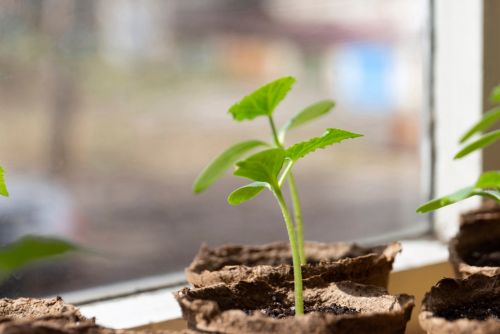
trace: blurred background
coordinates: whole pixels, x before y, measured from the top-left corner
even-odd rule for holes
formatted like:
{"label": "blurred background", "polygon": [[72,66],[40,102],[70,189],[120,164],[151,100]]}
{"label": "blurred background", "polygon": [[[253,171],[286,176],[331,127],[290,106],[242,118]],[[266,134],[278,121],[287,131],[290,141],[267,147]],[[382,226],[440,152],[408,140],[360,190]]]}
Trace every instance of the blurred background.
{"label": "blurred background", "polygon": [[233,143],[248,139],[269,139],[269,129],[264,119],[236,124],[227,112],[232,103],[261,85],[284,75],[294,75],[299,81],[275,113],[278,124],[310,104],[326,97],[337,101],[335,111],[319,121],[290,134],[288,144],[321,134],[328,126],[362,133],[366,136],[316,153],[296,166],[296,176],[303,205],[306,238],[325,242],[383,237],[412,228],[420,219],[414,212],[422,197],[420,144],[422,140],[425,2],[408,0],[194,0],[139,1],[127,0],[4,0],[0,2],[0,162],[5,168],[11,198],[0,200],[0,246],[26,234],[59,235],[97,251],[97,255],[71,257],[26,268],[0,286],[0,296],[49,295],[184,269],[203,241],[213,245],[225,243],[260,243],[288,239],[278,208],[268,193],[237,208],[226,204],[226,195],[246,181],[229,175],[202,195],[193,195],[190,188],[196,176],[212,158]]}

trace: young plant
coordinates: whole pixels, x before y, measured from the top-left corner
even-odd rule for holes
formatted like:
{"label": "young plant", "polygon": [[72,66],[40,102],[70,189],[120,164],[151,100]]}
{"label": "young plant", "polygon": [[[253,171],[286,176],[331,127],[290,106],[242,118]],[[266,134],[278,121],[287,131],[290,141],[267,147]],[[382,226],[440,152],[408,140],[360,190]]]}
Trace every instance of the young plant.
{"label": "young plant", "polygon": [[[19,269],[27,264],[71,251],[76,250],[78,247],[68,242],[54,238],[30,236],[26,236],[0,248],[0,283],[4,280],[14,271]],[[9,194],[4,178],[4,170],[0,165],[0,195],[8,198]]]}
{"label": "young plant", "polygon": [[[460,144],[466,144],[455,156],[454,159],[460,159],[475,151],[480,150],[500,140],[500,130],[495,130],[484,133],[490,129],[493,125],[500,121],[500,84],[494,88],[490,98],[491,102],[498,105],[489,111],[460,138]],[[453,204],[473,196],[480,196],[492,199],[500,204],[500,171],[488,171],[481,174],[474,185],[466,187],[446,196],[429,201],[418,208],[417,212],[423,213],[433,211],[448,205]],[[470,139],[477,134],[481,134],[478,138],[467,144]]]}
{"label": "young plant", "polygon": [[[201,192],[215,182],[227,169],[236,164],[234,175],[250,179],[253,182],[237,189],[229,195],[228,202],[232,205],[238,205],[255,197],[265,189],[271,191],[276,199],[281,210],[287,230],[292,253],[292,257],[294,276],[295,312],[298,316],[304,313],[302,290],[302,280],[301,265],[306,263],[304,244],[302,215],[298,192],[292,172],[292,168],[297,161],[318,149],[352,138],[360,137],[362,135],[343,130],[328,128],[323,135],[306,141],[297,143],[287,148],[284,142],[287,131],[304,124],[329,112],[335,104],[328,100],[315,103],[297,114],[278,131],[273,118],[273,113],[278,104],[283,100],[295,82],[293,77],[284,77],[261,87],[232,106],[229,111],[236,121],[251,120],[260,116],[267,118],[270,126],[273,142],[269,143],[256,140],[246,141],[235,145],[226,150],[207,167],[196,180],[193,187],[194,192]],[[281,189],[286,181],[290,190],[294,213],[293,219]],[[242,160],[237,160],[259,147],[265,149]]]}
{"label": "young plant", "polygon": [[[273,117],[274,110],[286,96],[296,82],[295,78],[288,76],[276,80],[263,86],[233,105],[229,110],[234,120],[239,121],[252,120],[258,117],[265,117],[268,121],[272,138],[271,143],[259,140],[250,140],[241,142],[230,147],[221,154],[206,167],[196,180],[193,186],[193,192],[199,193],[205,190],[214,183],[241,158],[258,149],[274,147],[279,148],[284,148],[286,135],[288,131],[299,127],[330,112],[336,103],[330,100],[326,100],[315,103],[300,111],[278,130]],[[306,264],[306,259],[304,248],[304,239],[302,213],[299,195],[293,173],[288,174],[288,184],[291,196],[301,264]]]}

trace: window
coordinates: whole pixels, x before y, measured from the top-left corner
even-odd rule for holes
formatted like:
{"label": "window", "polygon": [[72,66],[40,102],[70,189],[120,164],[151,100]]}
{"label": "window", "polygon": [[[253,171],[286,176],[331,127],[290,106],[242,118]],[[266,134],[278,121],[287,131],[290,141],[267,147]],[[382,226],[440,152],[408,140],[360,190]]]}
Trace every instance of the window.
{"label": "window", "polygon": [[231,104],[256,87],[284,75],[296,75],[298,83],[276,114],[278,123],[318,99],[333,98],[338,102],[333,114],[291,135],[289,143],[320,134],[329,125],[363,133],[365,137],[317,153],[297,168],[296,177],[301,191],[307,239],[322,241],[381,239],[430,227],[414,210],[423,199],[421,175],[425,168],[419,152],[425,133],[422,128],[424,113],[425,5],[416,1],[277,0],[271,1],[203,0],[141,1],[9,1],[0,2],[0,159],[6,170],[12,197],[0,203],[0,243],[5,244],[26,233],[61,235],[97,251],[97,255],[76,255],[60,261],[32,266],[17,274],[0,288],[1,296],[46,295],[179,270],[186,266],[202,243],[260,243],[286,239],[286,231],[275,205],[267,195],[236,208],[228,206],[224,197],[242,181],[229,176],[200,196],[191,194],[191,182],[211,158],[237,140],[267,137],[266,123],[234,123],[226,111]]}

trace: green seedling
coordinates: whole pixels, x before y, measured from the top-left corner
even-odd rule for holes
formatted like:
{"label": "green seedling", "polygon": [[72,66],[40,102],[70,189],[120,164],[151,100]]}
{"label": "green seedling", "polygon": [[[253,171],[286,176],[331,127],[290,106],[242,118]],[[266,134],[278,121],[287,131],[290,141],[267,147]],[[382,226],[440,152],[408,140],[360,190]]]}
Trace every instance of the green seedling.
{"label": "green seedling", "polygon": [[[429,201],[418,208],[416,212],[423,213],[433,211],[438,209],[458,202],[473,196],[479,196],[492,199],[500,204],[500,171],[488,171],[483,173],[473,185],[459,190],[451,194]],[[494,130],[487,132],[492,126],[500,121],[500,106],[497,106],[489,111],[460,138],[460,143],[465,145],[454,157],[454,159],[460,159],[468,155],[473,152],[480,150],[500,140],[500,130]],[[494,88],[489,100],[494,104],[500,104],[500,84]],[[470,141],[475,135],[479,135],[477,139]]]}
{"label": "green seedling", "polygon": [[[13,272],[33,262],[42,260],[76,250],[78,247],[66,241],[55,238],[32,236],[25,236],[5,246],[0,247],[0,283],[7,278]],[[4,170],[0,165],[0,195],[8,197],[9,193],[4,178]]]}
{"label": "green seedling", "polygon": [[[323,135],[286,147],[285,138],[288,131],[301,126],[328,113],[334,106],[334,101],[327,100],[316,103],[304,109],[293,117],[278,130],[274,121],[273,114],[277,106],[286,96],[295,82],[294,77],[284,77],[261,87],[232,106],[228,111],[236,121],[252,120],[258,117],[266,117],[271,130],[272,142],[253,140],[242,142],[227,149],[207,166],[194,183],[193,191],[199,193],[206,189],[219,179],[230,167],[236,165],[234,175],[249,179],[254,182],[237,189],[228,196],[228,202],[232,205],[238,205],[255,197],[266,189],[272,192],[280,207],[287,230],[292,253],[294,277],[295,311],[297,316],[304,315],[301,265],[306,263],[302,214],[296,183],[292,171],[293,166],[301,159],[310,153],[347,139],[357,138],[363,135],[339,129],[328,128]],[[294,215],[292,216],[282,190],[285,183],[289,186]],[[262,150],[249,156],[247,156],[258,148]]]}

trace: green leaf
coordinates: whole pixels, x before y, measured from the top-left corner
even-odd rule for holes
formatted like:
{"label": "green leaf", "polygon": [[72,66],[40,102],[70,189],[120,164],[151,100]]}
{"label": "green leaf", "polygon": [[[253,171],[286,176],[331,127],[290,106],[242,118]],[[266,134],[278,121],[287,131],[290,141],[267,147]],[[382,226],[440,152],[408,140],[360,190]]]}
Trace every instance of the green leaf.
{"label": "green leaf", "polygon": [[248,178],[254,181],[269,183],[274,188],[277,184],[277,178],[283,164],[285,157],[285,151],[279,148],[275,148],[259,152],[236,164],[237,168],[234,173],[234,175]]}
{"label": "green leaf", "polygon": [[32,262],[37,261],[79,249],[78,247],[66,241],[54,238],[29,236],[26,236],[4,247],[0,248],[0,273],[4,276],[15,270]]}
{"label": "green leaf", "polygon": [[9,196],[9,194],[5,183],[4,176],[4,171],[2,167],[0,165],[0,195],[5,196],[5,197]]}
{"label": "green leaf", "polygon": [[472,126],[468,132],[460,139],[460,143],[463,143],[477,133],[485,131],[492,125],[498,121],[500,121],[500,107],[497,107],[484,114],[482,118],[478,122]]}
{"label": "green leaf", "polygon": [[276,107],[285,97],[292,87],[296,80],[292,77],[288,76],[276,80],[261,87],[232,106],[229,110],[235,120],[240,121],[247,120],[251,120],[259,116],[263,116],[272,115],[272,114]]}
{"label": "green leaf", "polygon": [[490,96],[490,99],[492,103],[500,103],[500,85],[496,85],[498,86],[494,87]]}
{"label": "green leaf", "polygon": [[279,133],[279,137],[282,142],[287,131],[295,128],[305,124],[330,112],[335,105],[335,102],[332,100],[325,100],[313,104],[309,106],[297,114],[293,117],[280,129]]}
{"label": "green leaf", "polygon": [[454,159],[458,159],[463,157],[475,151],[483,148],[493,143],[498,140],[500,140],[500,130],[496,130],[485,134],[479,138],[475,141],[471,143],[458,152],[455,156]]}
{"label": "green leaf", "polygon": [[227,170],[232,166],[245,154],[259,146],[267,146],[268,144],[262,141],[254,140],[249,140],[233,145],[222,153],[209,164],[196,179],[193,185],[193,192],[198,193],[202,192],[218,180],[224,173]]}
{"label": "green leaf", "polygon": [[495,188],[500,189],[500,172],[498,171],[488,171],[490,172],[485,172],[481,174],[474,187],[486,189],[487,188]]}
{"label": "green leaf", "polygon": [[458,191],[443,197],[436,199],[430,201],[421,206],[417,210],[417,212],[422,213],[430,212],[435,210],[458,202],[468,198],[476,195],[490,198],[495,200],[500,201],[500,192],[495,190],[487,190],[475,187],[467,187]]}
{"label": "green leaf", "polygon": [[453,204],[459,201],[463,200],[472,196],[473,194],[474,187],[467,187],[446,196],[436,199],[430,201],[421,206],[417,210],[417,212],[422,213],[433,211],[442,207]]}
{"label": "green leaf", "polygon": [[260,192],[266,188],[270,189],[269,183],[263,182],[253,182],[253,183],[246,185],[235,190],[228,196],[227,200],[230,205],[236,206],[257,196]]}
{"label": "green leaf", "polygon": [[500,192],[499,190],[489,189],[487,190],[480,190],[476,191],[475,195],[479,195],[480,196],[489,198],[496,201],[500,203]]}
{"label": "green leaf", "polygon": [[297,143],[293,145],[286,150],[286,154],[292,161],[296,161],[308,154],[313,152],[318,149],[322,149],[328,146],[333,144],[338,143],[346,139],[350,139],[359,137],[363,136],[360,134],[354,133],[340,129],[328,128],[322,136],[313,138],[307,141]]}

